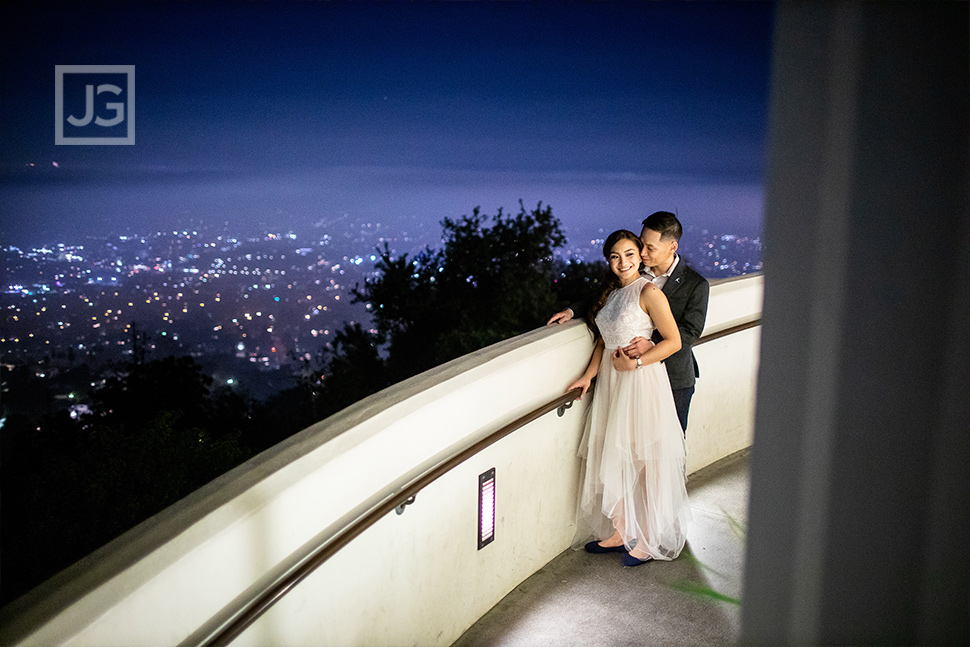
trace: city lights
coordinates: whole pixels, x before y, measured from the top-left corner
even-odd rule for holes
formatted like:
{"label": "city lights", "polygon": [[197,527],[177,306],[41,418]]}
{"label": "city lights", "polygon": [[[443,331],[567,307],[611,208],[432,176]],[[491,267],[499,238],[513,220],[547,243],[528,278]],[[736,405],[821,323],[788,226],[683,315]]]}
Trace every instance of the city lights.
{"label": "city lights", "polygon": [[[429,236],[390,235],[387,227],[357,222],[357,230],[347,240],[318,232],[313,236],[275,233],[249,237],[187,228],[149,234],[109,237],[82,245],[60,242],[34,248],[7,246],[0,248],[5,274],[0,290],[0,304],[5,314],[0,331],[7,363],[35,366],[46,357],[43,373],[48,379],[81,362],[113,362],[132,355],[133,323],[146,340],[145,349],[154,357],[189,355],[209,358],[215,363],[245,362],[262,370],[279,369],[307,352],[317,352],[348,321],[369,321],[372,304],[353,302],[352,289],[375,275],[375,265],[382,257],[372,251],[387,242],[393,259],[407,253],[410,257],[434,240]],[[710,278],[733,276],[761,270],[761,239],[739,233],[687,229],[679,249],[688,263]],[[601,233],[553,252],[561,262],[601,261]]]}

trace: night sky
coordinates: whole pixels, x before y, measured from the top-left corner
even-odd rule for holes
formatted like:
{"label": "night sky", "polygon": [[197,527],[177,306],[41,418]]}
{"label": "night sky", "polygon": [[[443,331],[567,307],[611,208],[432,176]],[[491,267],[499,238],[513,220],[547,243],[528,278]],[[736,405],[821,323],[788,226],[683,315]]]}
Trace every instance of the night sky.
{"label": "night sky", "polygon": [[[772,10],[768,3],[463,2],[321,3],[78,3],[50,5],[21,2],[0,11],[0,244],[28,245],[117,233],[154,231],[201,223],[244,231],[301,229],[313,224],[369,219],[408,229],[431,228],[443,218],[470,213],[472,208],[517,210],[518,202],[550,204],[572,238],[594,228],[637,227],[642,217],[658,209],[676,210],[686,224],[760,231]],[[134,146],[55,146],[54,141],[54,65],[135,65],[136,142]]]}

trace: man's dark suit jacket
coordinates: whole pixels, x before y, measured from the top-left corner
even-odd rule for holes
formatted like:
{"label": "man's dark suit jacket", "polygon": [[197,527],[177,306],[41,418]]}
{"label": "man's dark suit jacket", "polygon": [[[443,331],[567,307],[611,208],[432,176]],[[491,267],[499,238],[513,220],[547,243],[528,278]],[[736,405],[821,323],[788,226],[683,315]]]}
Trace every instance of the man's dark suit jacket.
{"label": "man's dark suit jacket", "polygon": [[[673,390],[693,387],[696,378],[700,375],[698,366],[691,347],[700,336],[705,324],[709,298],[710,287],[707,279],[688,266],[681,257],[674,271],[668,279],[662,290],[667,297],[673,316],[678,325],[681,337],[681,350],[664,360]],[[585,316],[589,308],[589,302],[570,306],[577,318]],[[663,338],[655,330],[653,340],[656,344]]]}

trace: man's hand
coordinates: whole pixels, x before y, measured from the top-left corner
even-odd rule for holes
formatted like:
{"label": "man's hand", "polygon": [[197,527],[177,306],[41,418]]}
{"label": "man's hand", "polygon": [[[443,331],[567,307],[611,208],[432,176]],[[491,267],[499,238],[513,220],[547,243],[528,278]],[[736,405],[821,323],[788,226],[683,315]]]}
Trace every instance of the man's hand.
{"label": "man's hand", "polygon": [[643,355],[651,348],[655,345],[651,340],[638,336],[633,338],[628,346],[621,348],[627,357],[635,359]]}
{"label": "man's hand", "polygon": [[572,319],[574,315],[573,311],[569,308],[564,310],[557,313],[550,318],[546,325],[551,325],[554,323],[562,324]]}

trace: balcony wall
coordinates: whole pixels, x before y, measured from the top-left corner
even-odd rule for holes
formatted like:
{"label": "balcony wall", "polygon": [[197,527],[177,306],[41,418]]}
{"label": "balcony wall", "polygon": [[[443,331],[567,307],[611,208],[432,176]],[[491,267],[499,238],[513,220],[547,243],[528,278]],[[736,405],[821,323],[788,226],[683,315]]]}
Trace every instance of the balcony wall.
{"label": "balcony wall", "polygon": [[[454,361],[384,391],[308,429],[237,468],[83,560],[1,611],[0,642],[7,645],[172,645],[198,637],[220,612],[248,590],[280,575],[308,550],[311,540],[362,503],[443,454],[449,454],[561,394],[565,386],[583,370],[592,346],[586,327],[577,323],[533,331]],[[390,514],[345,547],[238,638],[239,645],[307,644],[448,645],[509,591],[571,544],[579,463],[576,454],[586,403],[579,403],[560,417],[551,412],[477,455],[424,489],[402,515]],[[758,333],[756,328],[700,346],[696,351],[703,370],[692,407],[689,441],[690,472],[750,444]],[[761,299],[761,276],[721,282],[713,287],[707,332],[713,332],[759,316]],[[477,475],[496,468],[496,541],[477,550]]]}
{"label": "balcony wall", "polygon": [[[696,384],[688,425],[688,473],[694,472],[752,444],[753,437],[756,384],[761,328],[755,327],[696,347],[695,351],[701,375]],[[763,289],[763,275],[728,279],[713,284],[704,334],[710,334],[760,318]]]}

